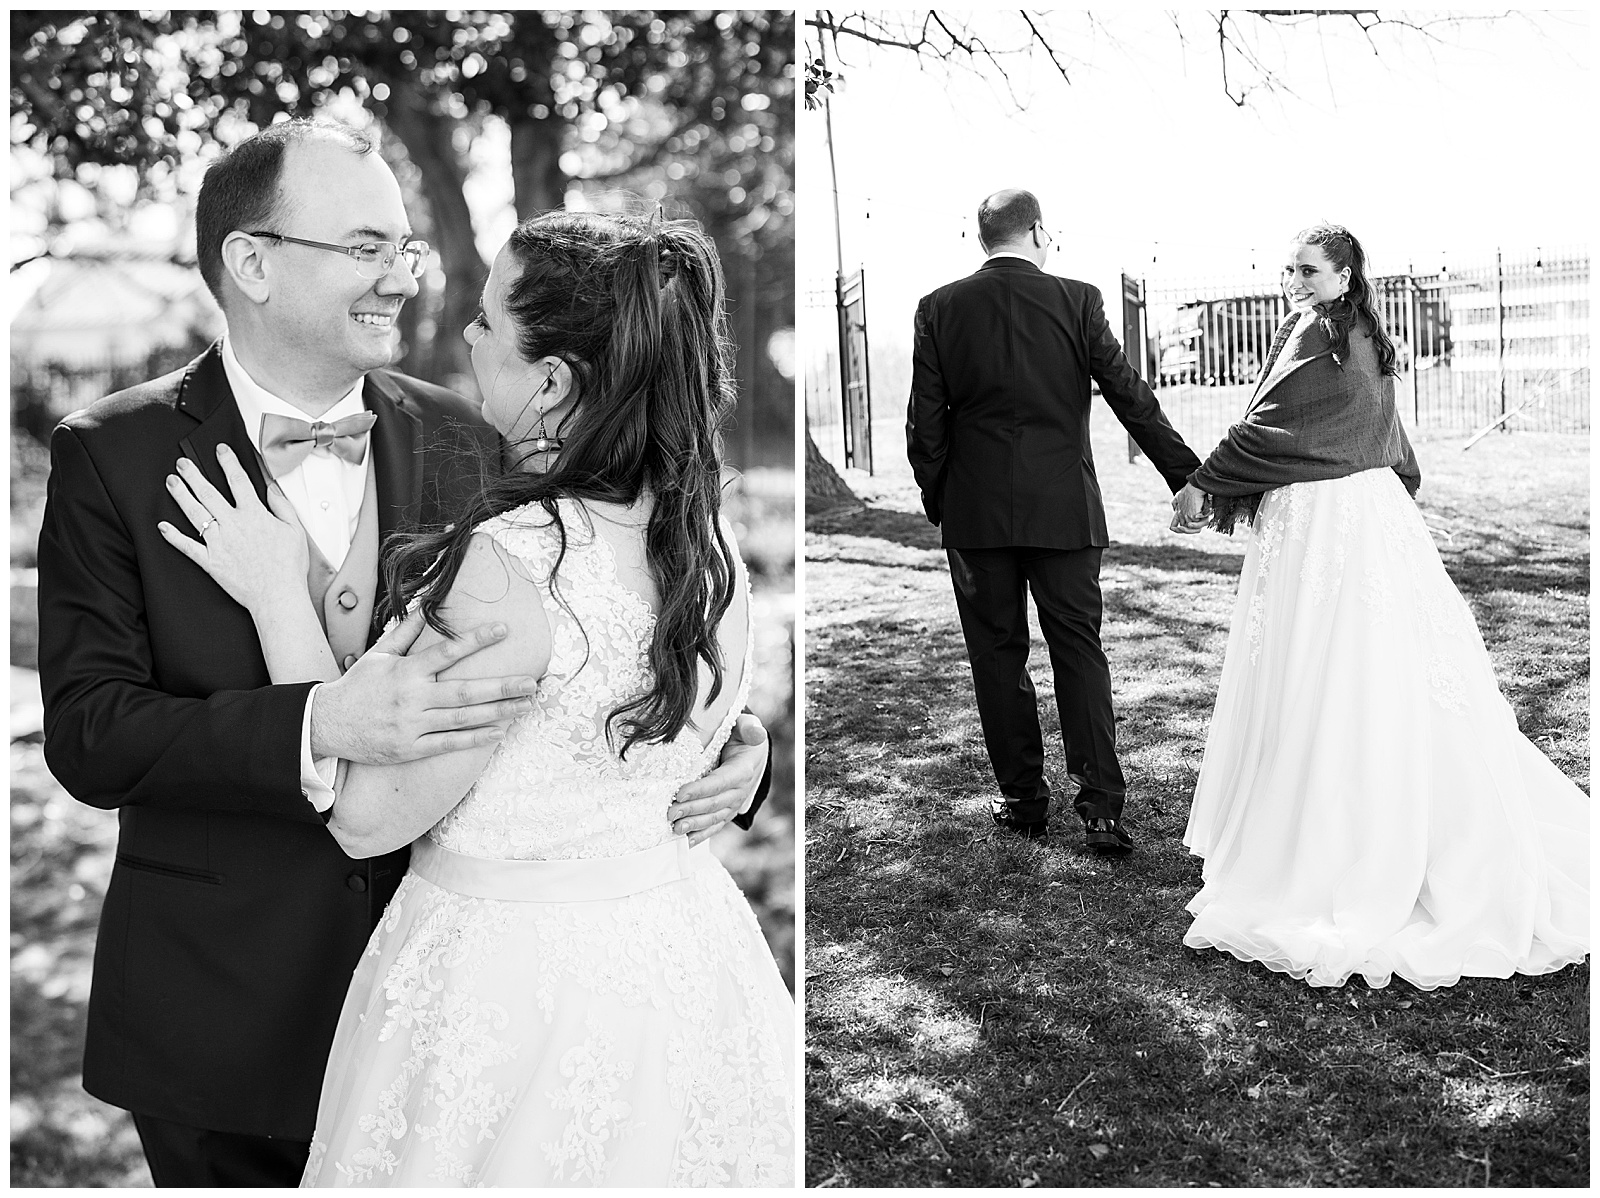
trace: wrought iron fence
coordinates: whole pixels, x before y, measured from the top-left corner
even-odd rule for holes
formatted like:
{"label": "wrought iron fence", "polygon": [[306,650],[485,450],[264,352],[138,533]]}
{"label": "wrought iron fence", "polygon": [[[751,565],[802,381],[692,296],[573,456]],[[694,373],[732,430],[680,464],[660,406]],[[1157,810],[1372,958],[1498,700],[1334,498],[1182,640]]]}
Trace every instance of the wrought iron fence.
{"label": "wrought iron fence", "polygon": [[[1396,343],[1401,371],[1397,394],[1404,419],[1414,428],[1450,433],[1474,432],[1500,420],[1503,428],[1586,433],[1590,426],[1589,258],[1586,251],[1541,252],[1531,256],[1423,274],[1411,272],[1374,278],[1386,330]],[[1244,411],[1277,326],[1289,310],[1274,277],[1193,282],[1147,281],[1144,290],[1146,340],[1143,364],[1170,418],[1196,452],[1205,453]]]}

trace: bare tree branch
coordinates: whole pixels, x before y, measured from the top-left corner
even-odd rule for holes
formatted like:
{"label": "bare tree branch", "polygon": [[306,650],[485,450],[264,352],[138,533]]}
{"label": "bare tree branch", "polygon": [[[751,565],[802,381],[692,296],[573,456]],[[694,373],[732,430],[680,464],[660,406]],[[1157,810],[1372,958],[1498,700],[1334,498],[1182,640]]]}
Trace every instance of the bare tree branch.
{"label": "bare tree branch", "polygon": [[[1069,63],[1088,61],[1066,52],[1060,33],[1045,20],[1047,13],[1016,9],[1022,23],[1015,28],[1014,44],[984,38],[973,24],[941,10],[907,13],[896,22],[889,13],[821,10],[806,18],[805,25],[841,62],[840,41],[911,53],[921,65],[936,64],[947,69],[960,68],[1001,83],[1015,105],[1022,108],[1008,61],[1042,49],[1054,72],[1070,87]],[[1379,41],[1378,32],[1385,29],[1417,36],[1427,47],[1449,44],[1440,32],[1467,24],[1499,21],[1517,13],[1453,13],[1429,16],[1388,9],[1305,9],[1221,10],[1207,15],[1214,28],[1222,88],[1227,99],[1238,108],[1248,107],[1257,92],[1303,99],[1270,64],[1250,35],[1268,28],[1295,28],[1310,23],[1352,25],[1377,57],[1391,49]],[[1181,11],[1166,14],[1185,56],[1190,42]],[[808,88],[831,86],[817,70],[818,56],[809,54]],[[1110,32],[1093,12],[1086,14],[1091,33]],[[1001,12],[990,12],[988,18],[1004,17]]]}
{"label": "bare tree branch", "polygon": [[1061,63],[1049,41],[1040,31],[1029,14],[1025,10],[1022,15],[1033,36],[1046,51],[1052,63],[1064,81],[1070,85],[1071,81],[1065,66]]}

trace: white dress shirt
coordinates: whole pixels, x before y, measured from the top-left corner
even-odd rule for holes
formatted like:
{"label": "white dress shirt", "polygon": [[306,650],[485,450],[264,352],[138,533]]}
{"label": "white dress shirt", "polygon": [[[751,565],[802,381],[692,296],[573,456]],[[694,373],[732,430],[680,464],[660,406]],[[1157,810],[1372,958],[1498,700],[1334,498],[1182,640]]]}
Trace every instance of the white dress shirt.
{"label": "white dress shirt", "polygon": [[[313,449],[301,464],[276,480],[313,542],[336,571],[341,566],[349,550],[361,512],[368,472],[366,453],[358,463],[347,462],[327,449]],[[310,422],[311,416],[260,386],[241,365],[227,336],[222,341],[222,363],[249,437],[260,451],[262,418],[270,413]],[[309,692],[302,724],[301,751],[301,778],[303,793],[319,813],[333,806],[336,758],[312,758],[310,741],[312,704],[318,687]],[[364,378],[319,419],[330,422],[364,411]]]}
{"label": "white dress shirt", "polygon": [[[313,449],[300,465],[277,479],[278,486],[293,507],[309,536],[336,571],[342,564],[352,542],[361,511],[367,473],[366,455],[356,463],[347,462],[327,448]],[[226,337],[221,345],[224,367],[248,434],[259,450],[262,446],[261,430],[264,415],[275,414],[310,423],[314,418],[258,385],[242,367]],[[363,412],[364,378],[318,420],[330,423]]]}

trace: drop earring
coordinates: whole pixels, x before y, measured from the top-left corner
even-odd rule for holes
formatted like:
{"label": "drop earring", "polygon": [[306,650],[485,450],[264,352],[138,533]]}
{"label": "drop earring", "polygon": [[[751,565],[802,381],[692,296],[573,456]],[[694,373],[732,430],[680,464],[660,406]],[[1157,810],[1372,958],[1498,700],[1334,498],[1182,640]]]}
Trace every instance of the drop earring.
{"label": "drop earring", "polygon": [[[532,443],[532,451],[536,453],[557,452],[563,447],[564,441],[560,438],[553,438],[548,435],[545,427],[546,409],[542,406],[539,410],[539,419],[535,437]],[[535,396],[540,394],[551,385],[553,378],[553,370]]]}

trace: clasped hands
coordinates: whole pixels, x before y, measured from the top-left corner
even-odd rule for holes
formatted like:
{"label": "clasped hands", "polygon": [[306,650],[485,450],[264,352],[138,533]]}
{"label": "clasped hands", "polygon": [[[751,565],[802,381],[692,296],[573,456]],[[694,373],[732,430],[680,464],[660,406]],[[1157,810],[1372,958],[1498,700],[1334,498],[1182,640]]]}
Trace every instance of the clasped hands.
{"label": "clasped hands", "polygon": [[[504,624],[480,625],[410,654],[426,626],[420,610],[414,609],[376,641],[343,675],[321,685],[313,696],[312,755],[371,765],[391,765],[484,746],[502,739],[510,722],[532,709],[540,680],[532,677],[441,678],[450,667],[507,636]],[[232,598],[255,616],[276,602],[304,601],[309,558],[306,535],[291,504],[276,485],[269,485],[265,506],[231,448],[220,444],[216,455],[234,502],[212,485],[192,462],[181,458],[166,483],[170,494],[201,537],[192,539],[164,520],[157,527],[164,539],[205,571]],[[675,832],[698,845],[748,807],[764,774],[769,750],[765,727],[755,715],[745,712],[738,719],[714,771],[681,787],[667,813]]]}
{"label": "clasped hands", "polygon": [[1171,531],[1186,534],[1197,533],[1206,527],[1212,513],[1212,496],[1188,482],[1172,499],[1173,517],[1170,526]]}

